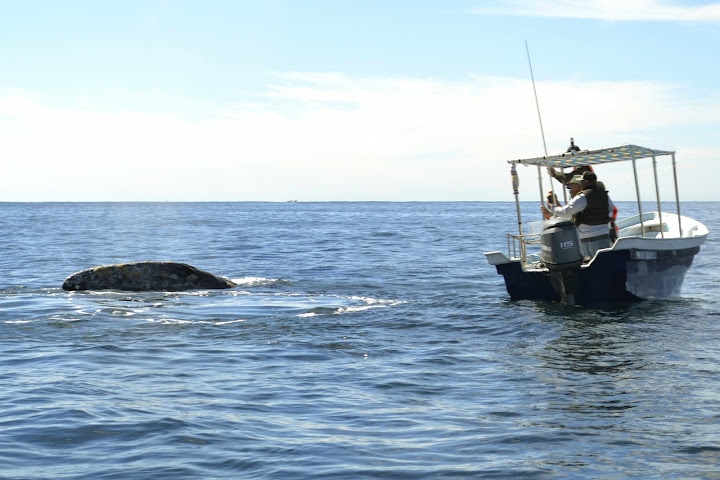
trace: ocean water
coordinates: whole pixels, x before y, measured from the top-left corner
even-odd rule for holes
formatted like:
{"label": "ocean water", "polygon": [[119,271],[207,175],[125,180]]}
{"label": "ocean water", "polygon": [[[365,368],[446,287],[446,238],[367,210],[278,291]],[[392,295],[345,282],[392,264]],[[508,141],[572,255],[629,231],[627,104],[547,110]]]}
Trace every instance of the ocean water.
{"label": "ocean water", "polygon": [[[506,249],[505,233],[517,229],[514,203],[298,203],[0,203],[0,479],[53,479],[266,478],[270,479],[561,478],[720,478],[720,262],[718,255],[719,203],[687,203],[681,212],[704,222],[712,232],[685,281],[682,299],[570,308],[553,303],[509,300],[502,279],[481,255],[486,251]],[[67,275],[97,265],[140,260],[181,261],[238,281],[237,289],[175,293],[65,292],[59,288]],[[538,220],[537,204],[523,204],[523,219]]]}

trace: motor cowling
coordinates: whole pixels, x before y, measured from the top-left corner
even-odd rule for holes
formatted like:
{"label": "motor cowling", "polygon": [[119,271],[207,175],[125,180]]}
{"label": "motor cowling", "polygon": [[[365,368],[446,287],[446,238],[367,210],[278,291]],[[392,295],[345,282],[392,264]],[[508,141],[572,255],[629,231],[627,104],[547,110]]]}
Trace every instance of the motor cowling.
{"label": "motor cowling", "polygon": [[541,232],[541,258],[549,270],[562,270],[578,268],[582,265],[583,259],[583,255],[581,251],[581,244],[577,228],[570,220],[548,221]]}

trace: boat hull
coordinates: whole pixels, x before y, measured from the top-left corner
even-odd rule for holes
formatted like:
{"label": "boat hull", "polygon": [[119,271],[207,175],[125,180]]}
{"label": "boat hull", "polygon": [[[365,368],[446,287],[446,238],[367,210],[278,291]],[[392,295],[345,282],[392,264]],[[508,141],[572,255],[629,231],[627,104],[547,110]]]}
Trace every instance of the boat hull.
{"label": "boat hull", "polygon": [[630,250],[631,259],[626,264],[627,276],[626,287],[628,291],[642,299],[670,298],[680,296],[681,290],[685,275],[691,266],[695,255],[699,252],[700,246],[690,248],[669,250]]}
{"label": "boat hull", "polygon": [[[693,258],[699,251],[699,246],[667,250],[616,249],[600,251],[592,262],[577,269],[576,274],[577,281],[574,300],[576,304],[631,302],[643,299],[668,298],[679,296],[685,274],[692,264]],[[523,269],[520,261],[509,261],[495,264],[498,273],[503,275],[508,293],[512,299],[529,299],[553,301],[561,301],[561,295],[553,285],[551,272],[546,268],[533,268]]]}

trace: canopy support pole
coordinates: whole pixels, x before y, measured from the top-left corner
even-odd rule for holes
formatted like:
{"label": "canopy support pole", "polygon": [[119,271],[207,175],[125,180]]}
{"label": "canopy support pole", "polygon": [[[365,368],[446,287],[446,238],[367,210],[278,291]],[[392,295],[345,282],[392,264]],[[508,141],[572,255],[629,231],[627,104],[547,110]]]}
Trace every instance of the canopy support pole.
{"label": "canopy support pole", "polygon": [[543,206],[545,205],[545,200],[543,192],[544,191],[542,177],[542,170],[540,166],[537,167],[538,171],[539,192],[540,196],[540,205]]}
{"label": "canopy support pole", "polygon": [[676,208],[678,219],[678,224],[680,236],[681,237],[683,236],[683,232],[681,224],[681,214],[679,198],[678,185],[677,177],[676,164],[675,152],[671,153],[672,159],[672,165],[673,169],[674,183],[676,198]]}
{"label": "canopy support pole", "polygon": [[654,176],[658,211],[660,227],[661,238],[664,238],[664,232],[662,219],[661,200],[660,196],[658,179],[657,170],[657,162],[656,157],[653,153],[652,160]]}
{"label": "canopy support pole", "polygon": [[641,226],[642,237],[645,237],[645,230],[644,223],[642,206],[639,185],[637,172],[635,152],[633,150],[632,155],[632,162],[636,191],[639,215]]}
{"label": "canopy support pole", "polygon": [[511,174],[513,191],[515,198],[517,213],[519,235],[520,245],[520,254],[522,263],[525,263],[526,258],[525,255],[525,248],[523,240],[523,230],[522,223],[520,206],[519,201],[519,179],[516,168],[515,164],[512,164],[511,169]]}

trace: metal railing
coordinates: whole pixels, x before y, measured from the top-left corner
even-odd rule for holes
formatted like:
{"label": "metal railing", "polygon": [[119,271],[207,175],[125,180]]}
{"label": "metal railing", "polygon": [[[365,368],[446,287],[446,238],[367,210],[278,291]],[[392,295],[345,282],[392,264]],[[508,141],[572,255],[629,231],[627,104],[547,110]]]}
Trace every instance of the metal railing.
{"label": "metal railing", "polygon": [[524,264],[527,258],[527,246],[532,245],[541,245],[540,233],[518,235],[516,234],[506,233],[508,253],[508,257],[515,259],[520,258]]}

